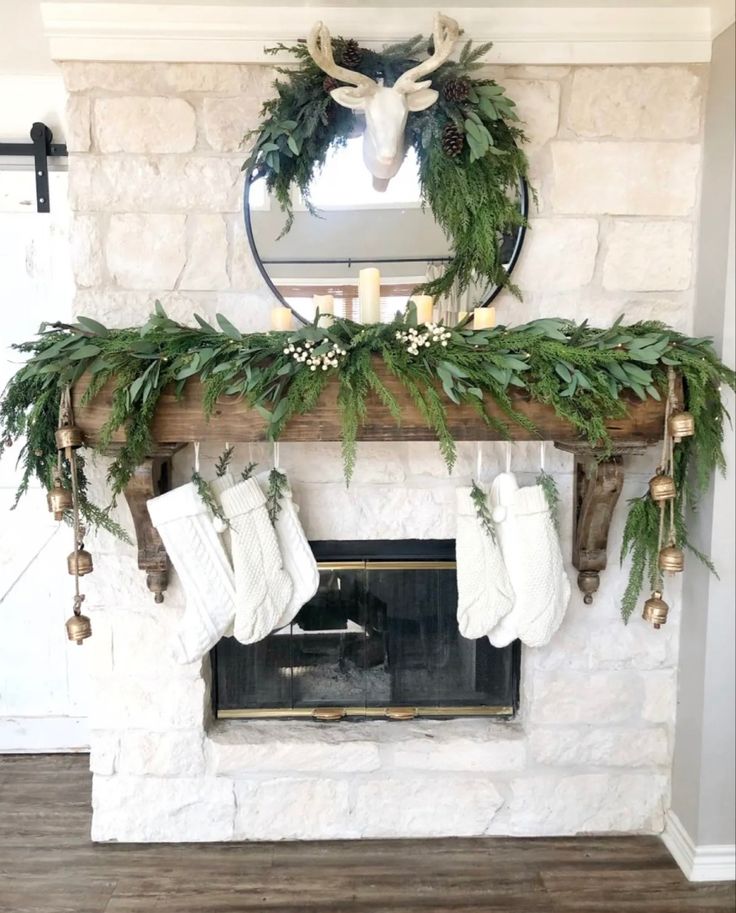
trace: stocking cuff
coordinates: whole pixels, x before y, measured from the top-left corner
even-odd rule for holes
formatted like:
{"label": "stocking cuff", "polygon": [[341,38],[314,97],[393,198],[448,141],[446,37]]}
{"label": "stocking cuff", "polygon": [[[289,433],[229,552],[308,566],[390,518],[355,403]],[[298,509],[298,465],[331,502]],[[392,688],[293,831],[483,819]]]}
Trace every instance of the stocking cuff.
{"label": "stocking cuff", "polygon": [[538,485],[533,485],[516,490],[514,501],[514,513],[518,516],[530,515],[544,513],[549,510],[548,504],[542,488]]}
{"label": "stocking cuff", "polygon": [[251,478],[240,482],[221,493],[222,506],[226,517],[231,518],[261,507],[265,504],[266,499],[257,481]]}
{"label": "stocking cuff", "polygon": [[222,476],[217,477],[208,484],[214,496],[218,503],[222,504],[222,493],[226,490],[233,487],[235,483],[232,473],[228,471]]}
{"label": "stocking cuff", "polygon": [[190,483],[182,486],[148,501],[147,506],[153,525],[157,528],[163,524],[189,516],[196,516],[208,513],[208,508],[201,499],[194,485]]}

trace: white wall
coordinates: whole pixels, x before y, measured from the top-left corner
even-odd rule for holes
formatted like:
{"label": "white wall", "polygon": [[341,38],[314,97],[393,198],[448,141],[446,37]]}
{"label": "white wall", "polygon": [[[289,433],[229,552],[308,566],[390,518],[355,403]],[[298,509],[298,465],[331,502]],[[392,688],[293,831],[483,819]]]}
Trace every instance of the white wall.
{"label": "white wall", "polygon": [[[734,482],[735,451],[733,430],[727,426],[726,455],[729,467],[727,476],[715,478],[698,511],[691,519],[695,544],[712,557],[720,573],[720,581],[691,559],[684,580],[679,699],[673,774],[673,810],[695,846],[736,844],[734,784],[734,667],[734,595],[736,587],[734,568],[734,504],[736,497]],[[699,263],[694,329],[696,335],[712,335],[725,361],[732,366],[736,358],[734,348],[734,29],[733,25],[714,42],[707,106]],[[734,416],[733,395],[727,392],[727,407]]]}

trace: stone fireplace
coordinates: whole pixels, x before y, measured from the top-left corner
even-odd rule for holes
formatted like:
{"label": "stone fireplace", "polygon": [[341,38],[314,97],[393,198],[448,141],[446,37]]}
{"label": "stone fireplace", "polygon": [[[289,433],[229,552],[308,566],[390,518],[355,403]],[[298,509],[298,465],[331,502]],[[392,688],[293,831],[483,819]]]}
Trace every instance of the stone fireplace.
{"label": "stone fireplace", "polygon": [[[547,648],[522,651],[518,707],[509,717],[321,722],[310,719],[218,719],[213,709],[212,661],[178,666],[166,648],[184,601],[175,576],[161,606],[153,603],[131,547],[103,535],[87,539],[96,564],[85,590],[96,636],[83,648],[92,687],[93,839],[100,841],[184,841],[661,832],[669,798],[680,609],[677,587],[670,588],[671,622],[656,634],[637,619],[623,627],[617,606],[625,580],[613,549],[593,606],[586,606],[576,589],[563,626]],[[264,329],[272,302],[247,252],[241,216],[242,135],[255,124],[274,71],[261,65],[70,62],[61,64],[69,94],[70,187],[77,311],[116,327],[144,321],[157,297],[176,320],[222,313],[243,330]],[[609,322],[624,311],[629,319],[658,318],[687,331],[692,319],[695,220],[699,195],[703,70],[698,65],[605,67],[525,66],[494,68],[528,122],[533,178],[541,197],[517,275],[525,299],[498,298],[499,320],[515,323],[549,314]],[[281,444],[281,455],[310,541],[454,539],[454,488],[472,478],[477,456],[475,444],[460,444],[458,466],[449,478],[434,443],[361,444],[354,483],[345,488],[338,444]],[[626,499],[641,493],[657,457],[628,457],[625,487],[610,534],[612,544],[620,541]],[[572,504],[573,457],[547,446],[545,458],[566,506]],[[540,445],[516,444],[511,459],[522,484],[534,480],[540,465]],[[483,446],[483,479],[505,468],[504,446]],[[235,463],[272,463],[269,446],[237,447]],[[174,485],[189,481],[193,460],[190,448],[174,457]],[[566,559],[572,544],[572,511],[563,507],[560,532]],[[105,459],[98,458],[93,479],[97,500],[105,500]],[[207,446],[200,455],[204,475],[212,475],[218,448]],[[122,502],[116,515],[132,533],[131,517]]]}

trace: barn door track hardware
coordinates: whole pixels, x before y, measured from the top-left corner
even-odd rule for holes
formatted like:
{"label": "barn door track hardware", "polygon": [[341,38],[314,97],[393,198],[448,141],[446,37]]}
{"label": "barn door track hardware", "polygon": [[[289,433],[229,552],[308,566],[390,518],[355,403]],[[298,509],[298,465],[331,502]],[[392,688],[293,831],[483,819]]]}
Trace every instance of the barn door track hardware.
{"label": "barn door track hardware", "polygon": [[53,142],[53,135],[51,129],[42,122],[34,122],[30,132],[31,143],[14,143],[6,142],[0,143],[0,156],[33,156],[34,162],[37,213],[50,213],[48,166],[48,157],[67,157],[67,145]]}

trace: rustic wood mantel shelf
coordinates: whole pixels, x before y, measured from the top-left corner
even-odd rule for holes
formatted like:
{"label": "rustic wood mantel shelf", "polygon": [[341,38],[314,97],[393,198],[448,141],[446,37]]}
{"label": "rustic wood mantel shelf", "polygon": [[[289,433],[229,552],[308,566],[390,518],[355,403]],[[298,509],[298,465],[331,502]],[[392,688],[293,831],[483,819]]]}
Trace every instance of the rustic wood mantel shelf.
{"label": "rustic wood mantel shelf", "polygon": [[[508,428],[509,440],[551,440],[558,447],[576,454],[576,484],[573,562],[578,571],[578,584],[588,603],[598,588],[600,571],[606,568],[608,529],[623,483],[623,455],[642,451],[649,445],[661,440],[664,417],[664,403],[653,400],[626,399],[628,415],[607,424],[615,451],[603,459],[550,407],[531,400],[521,392],[511,393],[515,408],[529,418],[538,430],[538,435],[511,422],[499,408],[491,404],[489,412]],[[169,560],[163,545],[147,514],[146,500],[168,489],[171,457],[178,449],[192,442],[251,442],[267,440],[265,420],[238,397],[224,396],[218,400],[213,415],[208,418],[202,412],[202,385],[192,378],[178,400],[172,390],[163,392],[150,427],[154,448],[126,488],[126,497],[132,512],[138,543],[138,564],[147,574],[147,584],[159,603],[168,584]],[[382,362],[376,362],[377,373],[402,406],[402,423],[398,427],[385,406],[375,397],[369,399],[367,417],[358,437],[362,441],[434,441],[434,436],[398,381],[389,374]],[[341,440],[336,381],[328,384],[317,406],[307,414],[290,420],[280,439],[295,442],[328,442]],[[90,404],[80,405],[90,378],[83,377],[72,392],[76,420],[89,444],[94,445],[111,411],[113,385],[102,390]],[[497,429],[486,424],[471,407],[449,405],[447,423],[456,441],[489,441],[506,439]],[[112,438],[112,449],[125,440],[123,429]]]}

